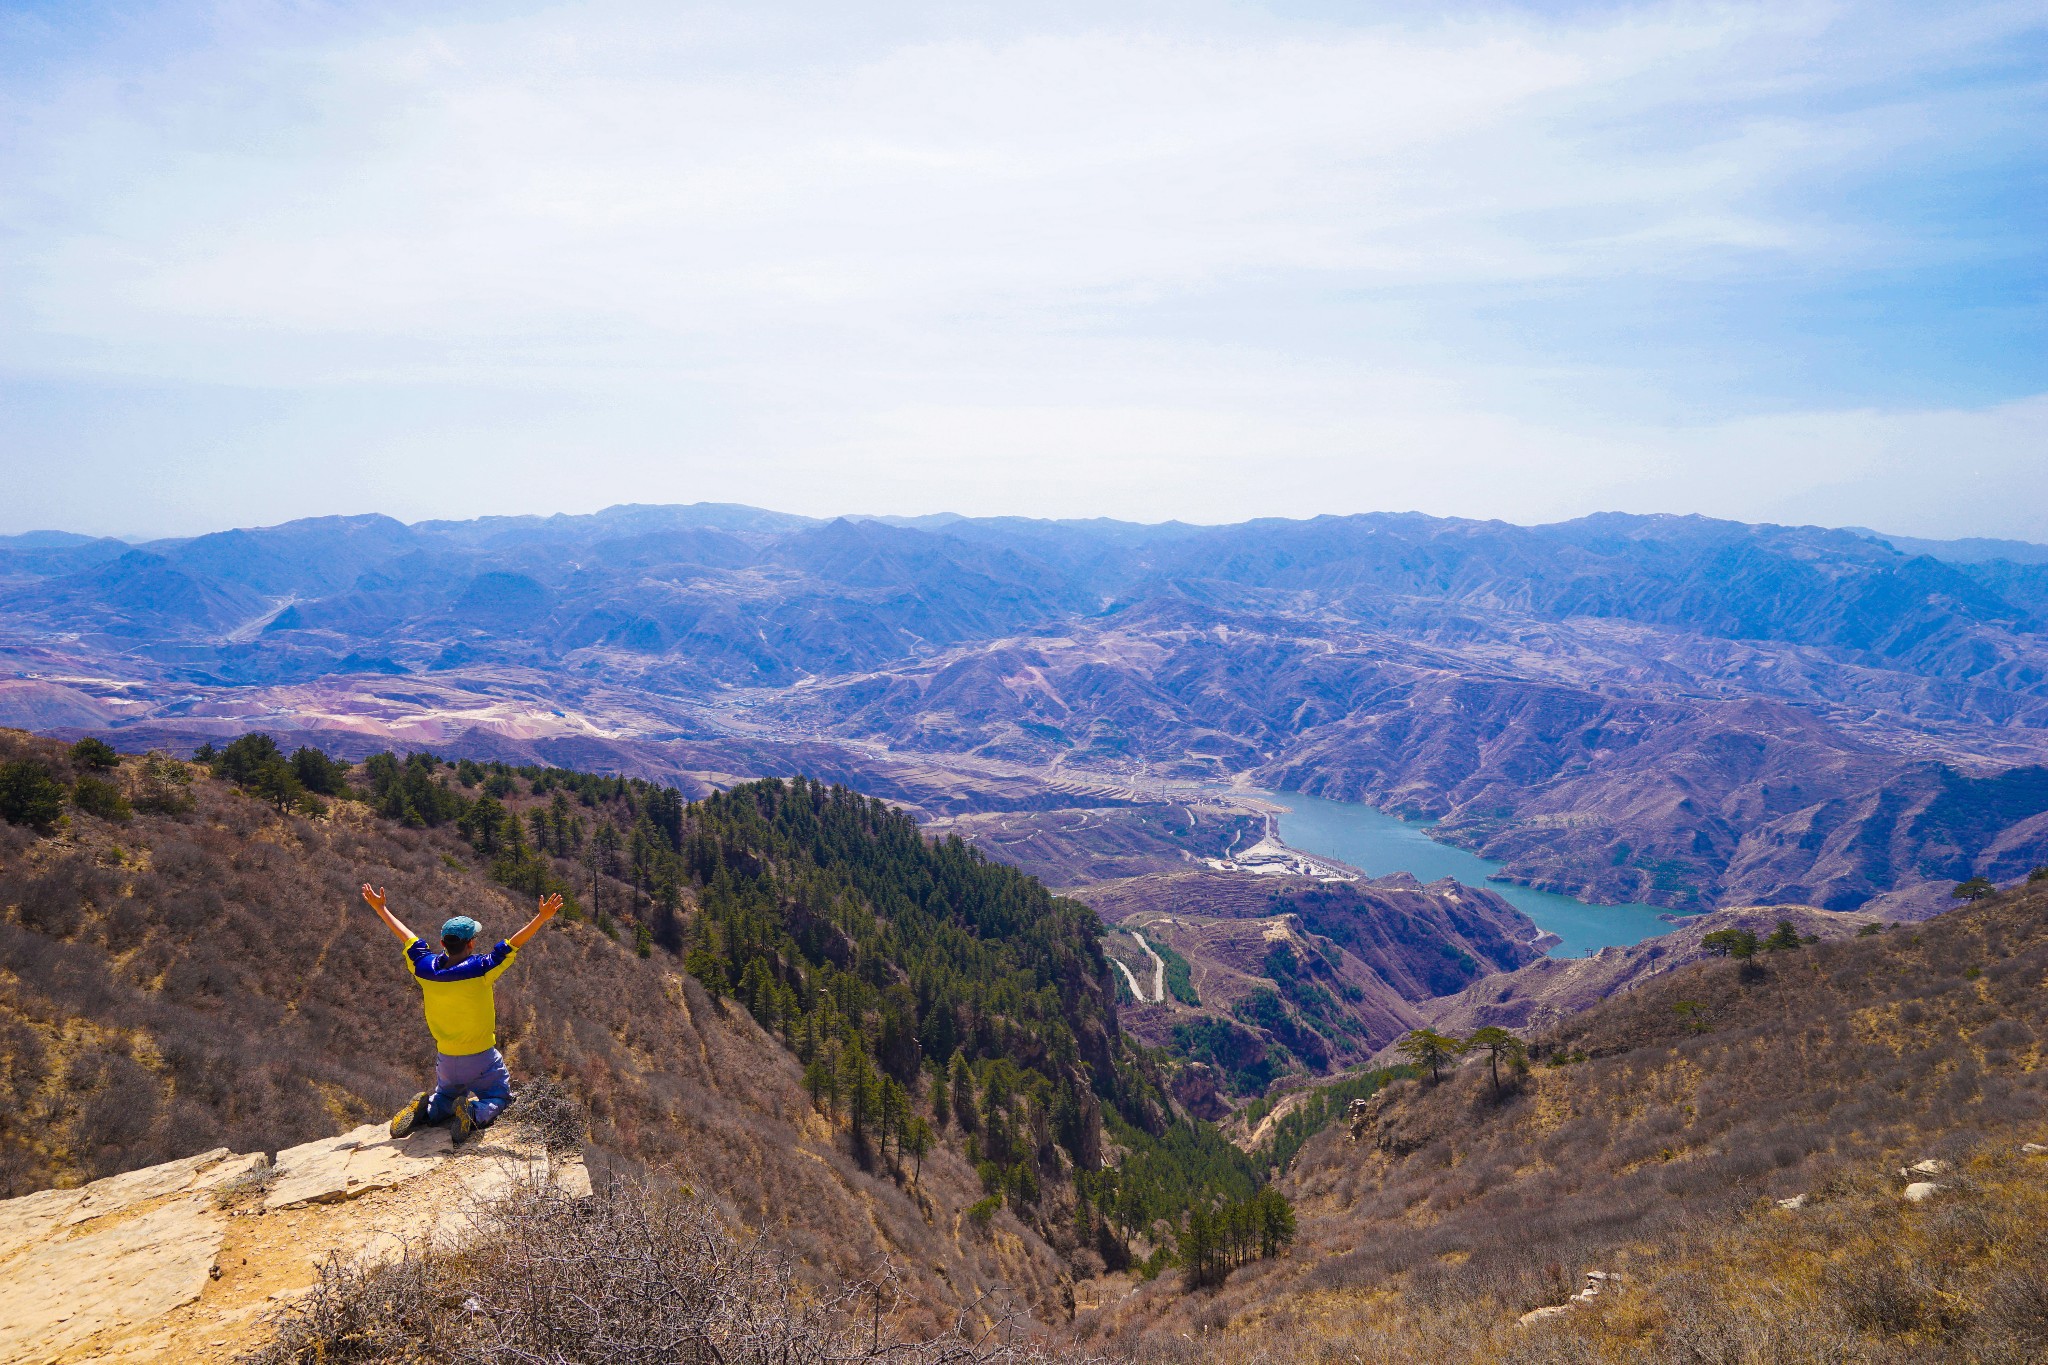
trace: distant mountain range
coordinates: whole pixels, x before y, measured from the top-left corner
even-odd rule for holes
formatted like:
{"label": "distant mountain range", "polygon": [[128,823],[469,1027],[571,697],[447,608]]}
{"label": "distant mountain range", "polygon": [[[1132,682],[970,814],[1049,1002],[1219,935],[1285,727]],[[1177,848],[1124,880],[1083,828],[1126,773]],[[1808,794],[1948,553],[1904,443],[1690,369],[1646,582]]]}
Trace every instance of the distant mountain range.
{"label": "distant mountain range", "polygon": [[258,726],[351,752],[399,741],[454,751],[565,758],[706,785],[757,772],[814,770],[934,811],[1142,799],[1177,785],[1250,783],[1360,800],[1440,821],[1439,834],[1507,862],[1510,875],[1557,891],[1686,907],[1790,901],[1911,916],[1933,912],[1962,877],[2018,878],[2048,853],[2048,561],[1959,541],[1951,551],[1869,533],[1610,514],[1542,527],[1390,514],[1208,527],[945,517],[818,521],[736,506],[706,504],[408,525],[383,516],[333,517],[142,545],[44,532],[0,540],[0,723],[174,746]]}
{"label": "distant mountain range", "polygon": [[1979,564],[2001,560],[2024,564],[2048,563],[2048,545],[2008,539],[1974,537],[1948,540],[1927,539],[1883,533],[1863,528],[1846,528],[1854,533],[1888,544],[1906,554],[1923,555],[1947,562],[1965,564]]}

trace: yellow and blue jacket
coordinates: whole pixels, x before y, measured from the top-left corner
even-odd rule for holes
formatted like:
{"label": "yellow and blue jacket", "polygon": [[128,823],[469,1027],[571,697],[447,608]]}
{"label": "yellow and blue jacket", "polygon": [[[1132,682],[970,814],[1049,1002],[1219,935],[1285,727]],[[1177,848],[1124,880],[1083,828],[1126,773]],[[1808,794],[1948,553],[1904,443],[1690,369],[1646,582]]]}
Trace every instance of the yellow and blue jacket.
{"label": "yellow and blue jacket", "polygon": [[422,989],[425,1016],[440,1053],[449,1056],[470,1056],[496,1048],[494,983],[516,957],[517,950],[501,939],[488,954],[474,953],[460,961],[432,951],[415,936],[404,947],[415,983]]}

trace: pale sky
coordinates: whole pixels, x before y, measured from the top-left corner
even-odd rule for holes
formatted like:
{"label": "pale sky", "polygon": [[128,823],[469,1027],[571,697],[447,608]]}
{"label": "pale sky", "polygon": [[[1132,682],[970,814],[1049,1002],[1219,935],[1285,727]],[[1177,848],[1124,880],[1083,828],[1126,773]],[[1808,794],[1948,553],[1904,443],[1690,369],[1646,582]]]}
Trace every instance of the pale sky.
{"label": "pale sky", "polygon": [[2048,540],[2048,1],[1988,3],[1072,5],[264,4],[0,4],[0,527],[171,535],[341,511],[448,517],[714,499],[807,513],[932,512],[1202,520],[1407,509],[1535,523],[1609,508]]}

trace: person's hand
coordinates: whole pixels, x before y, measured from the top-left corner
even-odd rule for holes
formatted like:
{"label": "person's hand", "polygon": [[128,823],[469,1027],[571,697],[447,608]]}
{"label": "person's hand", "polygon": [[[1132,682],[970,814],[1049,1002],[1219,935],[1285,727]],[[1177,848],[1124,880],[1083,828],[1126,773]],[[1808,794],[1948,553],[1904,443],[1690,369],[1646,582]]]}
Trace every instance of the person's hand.
{"label": "person's hand", "polygon": [[361,893],[364,899],[373,910],[381,914],[385,911],[385,892],[380,888],[374,888],[366,882],[361,888]]}
{"label": "person's hand", "polygon": [[554,893],[540,900],[538,908],[538,917],[544,920],[550,918],[560,910],[564,903],[562,895],[558,893]]}

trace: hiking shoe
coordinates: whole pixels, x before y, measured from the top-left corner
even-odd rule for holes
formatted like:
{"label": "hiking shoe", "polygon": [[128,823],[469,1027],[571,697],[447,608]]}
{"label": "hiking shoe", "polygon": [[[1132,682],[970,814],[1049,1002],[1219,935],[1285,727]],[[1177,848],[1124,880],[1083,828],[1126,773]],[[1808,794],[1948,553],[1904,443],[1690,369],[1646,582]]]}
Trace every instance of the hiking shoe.
{"label": "hiking shoe", "polygon": [[459,1145],[482,1128],[475,1118],[473,1097],[464,1096],[455,1106],[452,1125],[451,1140],[452,1144]]}
{"label": "hiking shoe", "polygon": [[402,1139],[427,1122],[427,1114],[431,1092],[423,1091],[417,1093],[389,1122],[389,1135],[395,1139]]}

